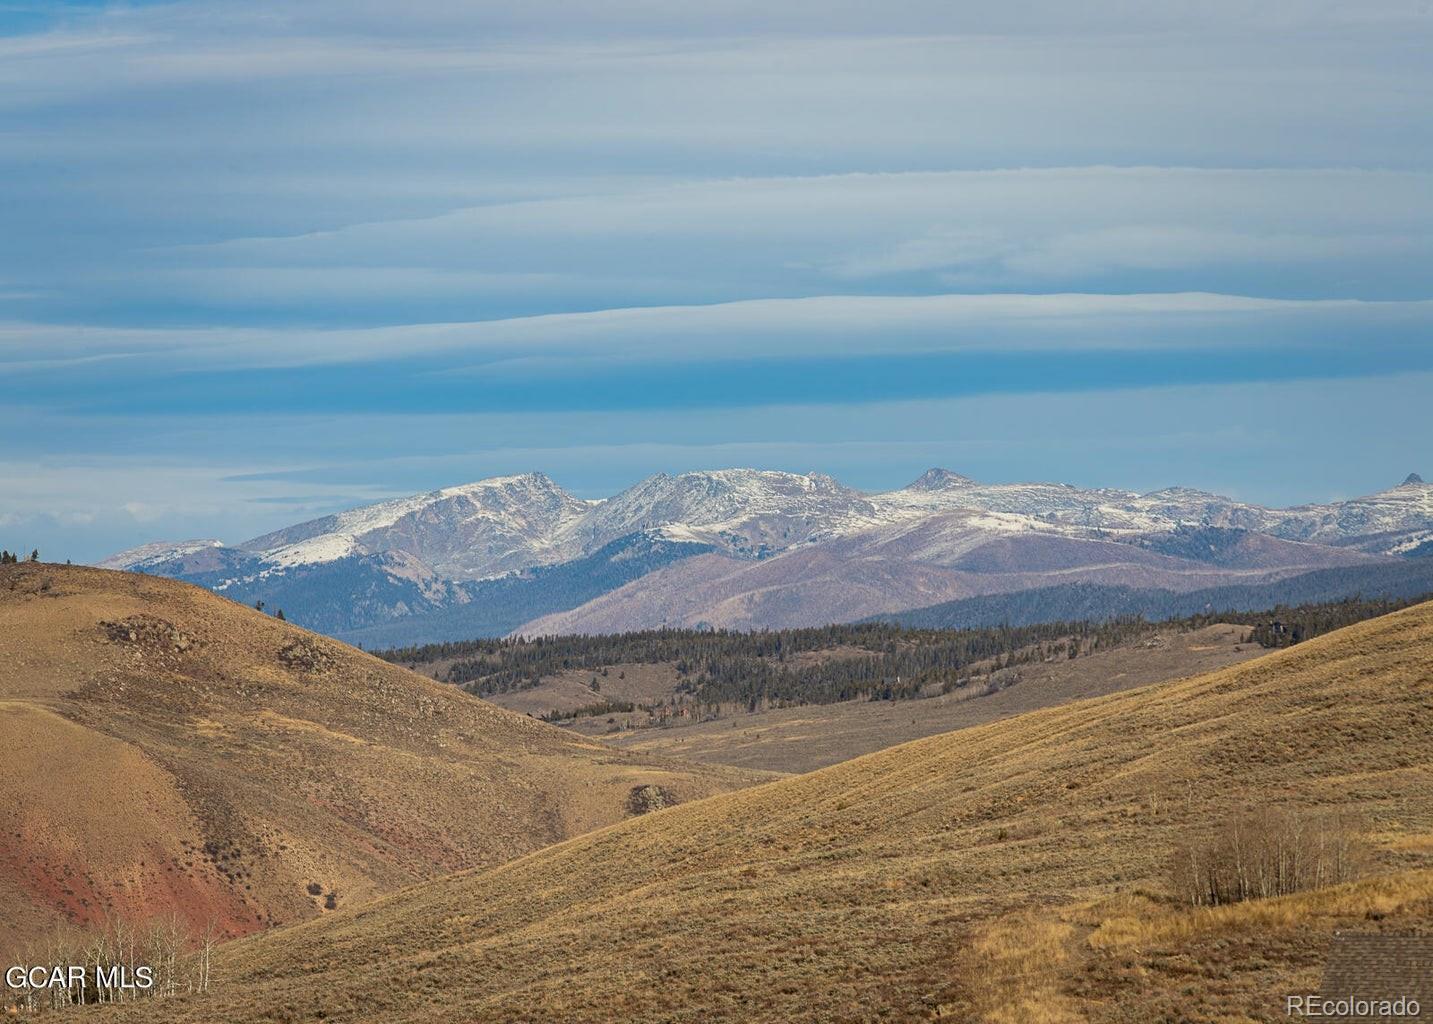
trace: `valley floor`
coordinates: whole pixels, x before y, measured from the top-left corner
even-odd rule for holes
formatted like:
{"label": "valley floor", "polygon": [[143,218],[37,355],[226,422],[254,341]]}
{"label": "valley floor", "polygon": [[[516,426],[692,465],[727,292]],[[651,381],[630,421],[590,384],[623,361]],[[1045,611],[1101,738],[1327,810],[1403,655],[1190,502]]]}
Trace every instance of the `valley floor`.
{"label": "valley floor", "polygon": [[[1169,630],[1131,644],[1070,659],[1062,656],[997,672],[994,679],[1004,688],[984,696],[957,692],[913,701],[856,701],[739,713],[709,721],[610,732],[606,717],[578,718],[573,727],[626,749],[696,761],[791,773],[807,772],[908,741],[1003,719],[1037,709],[1213,671],[1268,653],[1247,640],[1249,627],[1218,624],[1192,631]],[[576,677],[592,673],[570,673],[574,678],[555,678],[534,689],[496,695],[490,700],[510,709],[541,714],[545,708],[574,706],[593,697]],[[664,681],[668,692],[678,677],[669,666],[623,666],[623,680],[611,673],[603,680],[604,695],[642,702],[660,697]]]}

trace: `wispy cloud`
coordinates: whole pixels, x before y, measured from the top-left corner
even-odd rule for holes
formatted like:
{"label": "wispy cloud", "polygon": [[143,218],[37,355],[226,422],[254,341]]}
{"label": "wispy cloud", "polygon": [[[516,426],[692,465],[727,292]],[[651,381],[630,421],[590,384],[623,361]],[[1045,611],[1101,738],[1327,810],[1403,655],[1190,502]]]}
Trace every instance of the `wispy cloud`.
{"label": "wispy cloud", "polygon": [[161,303],[208,311],[206,319],[236,321],[275,317],[347,323],[410,321],[415,307],[437,314],[429,319],[495,319],[517,313],[825,295],[853,291],[892,295],[962,291],[1217,292],[1298,297],[1425,298],[1428,266],[1433,264],[1433,175],[1424,172],[1317,169],[1243,171],[1146,167],[1088,167],[745,178],[661,185],[611,186],[593,194],[498,200],[437,214],[360,223],[298,234],[150,246],[87,274],[77,287],[49,281],[48,293],[63,302],[79,286],[89,303],[146,308]]}
{"label": "wispy cloud", "polygon": [[1205,293],[1125,294],[1054,293],[904,296],[832,295],[793,299],[759,299],[704,305],[643,307],[477,321],[350,329],[267,328],[127,329],[37,324],[0,324],[0,360],[14,372],[66,371],[102,361],[134,363],[133,372],[175,374],[198,369],[270,368],[383,362],[441,355],[442,361],[425,363],[426,373],[452,370],[472,362],[486,366],[528,360],[639,361],[648,365],[797,358],[953,353],[1187,350],[1217,352],[1277,348],[1343,348],[1351,337],[1375,338],[1379,351],[1425,346],[1433,323],[1433,300],[1393,301],[1274,299]]}

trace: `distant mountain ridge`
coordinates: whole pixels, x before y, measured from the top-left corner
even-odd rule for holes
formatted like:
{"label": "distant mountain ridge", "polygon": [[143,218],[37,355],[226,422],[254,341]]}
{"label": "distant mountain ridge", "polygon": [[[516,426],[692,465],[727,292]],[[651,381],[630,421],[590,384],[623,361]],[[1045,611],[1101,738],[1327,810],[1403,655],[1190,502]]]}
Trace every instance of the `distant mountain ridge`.
{"label": "distant mountain ridge", "polygon": [[1367,599],[1408,599],[1433,594],[1433,559],[1419,558],[1396,563],[1313,571],[1266,583],[1231,585],[1184,592],[1082,583],[986,595],[873,617],[871,621],[883,621],[909,628],[936,629],[1005,625],[1019,626],[1052,621],[1102,620],[1135,615],[1154,621],[1215,612],[1251,611],[1327,601],[1355,596]]}
{"label": "distant mountain ridge", "polygon": [[299,523],[229,547],[213,539],[147,544],[107,559],[100,565],[189,580],[242,601],[282,606],[291,619],[344,638],[400,643],[511,631],[606,631],[664,625],[791,626],[884,614],[982,594],[1081,582],[1182,591],[1263,581],[1304,572],[1384,562],[1433,550],[1433,488],[1413,473],[1398,487],[1348,501],[1272,509],[1181,486],[1146,493],[1049,483],[987,484],[935,467],[902,489],[869,495],[826,476],[744,468],[654,475],[607,499],[579,500],[542,473],[498,477],[374,504]]}

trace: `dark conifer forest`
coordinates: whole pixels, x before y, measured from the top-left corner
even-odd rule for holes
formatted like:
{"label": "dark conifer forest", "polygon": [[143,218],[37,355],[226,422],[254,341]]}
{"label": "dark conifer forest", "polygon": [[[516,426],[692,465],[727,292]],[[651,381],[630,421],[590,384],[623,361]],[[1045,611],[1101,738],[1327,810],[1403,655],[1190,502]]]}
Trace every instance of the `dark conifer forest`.
{"label": "dark conifer forest", "polygon": [[[1255,611],[1214,612],[1155,622],[1140,617],[956,629],[917,629],[881,622],[753,632],[680,630],[672,629],[615,634],[473,640],[394,649],[377,653],[390,662],[416,667],[447,663],[438,676],[481,697],[533,687],[546,677],[572,669],[599,671],[620,664],[673,664],[683,680],[678,690],[705,704],[745,704],[751,708],[874,699],[885,700],[913,699],[965,685],[990,672],[1057,656],[1074,657],[1138,641],[1161,629],[1195,629],[1218,622],[1251,626],[1250,641],[1269,648],[1286,647],[1341,627],[1417,603],[1419,599],[1350,599]],[[824,652],[838,656],[811,658]]]}

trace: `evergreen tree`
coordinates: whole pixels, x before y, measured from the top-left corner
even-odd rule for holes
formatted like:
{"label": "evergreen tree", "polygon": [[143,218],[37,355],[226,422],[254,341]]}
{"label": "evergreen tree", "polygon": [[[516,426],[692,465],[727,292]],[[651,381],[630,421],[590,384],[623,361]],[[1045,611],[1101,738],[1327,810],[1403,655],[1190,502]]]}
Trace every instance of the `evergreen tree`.
{"label": "evergreen tree", "polygon": [[[1251,626],[1249,641],[1268,647],[1286,647],[1337,628],[1414,604],[1421,598],[1382,600],[1353,599],[1249,612],[1212,611],[1156,623],[1137,616],[1100,621],[1075,621],[953,629],[918,629],[881,622],[753,632],[660,629],[625,634],[474,640],[380,651],[379,656],[404,665],[447,661],[446,680],[481,696],[526,690],[563,671],[585,670],[595,694],[612,675],[625,680],[623,665],[672,665],[677,670],[677,702],[692,709],[732,707],[769,708],[859,700],[910,700],[967,687],[997,688],[1012,681],[1006,673],[1055,658],[1071,659],[1135,642],[1163,629],[1197,629],[1220,622]],[[841,656],[807,661],[797,655],[838,649]],[[592,704],[605,712],[617,702]]]}

